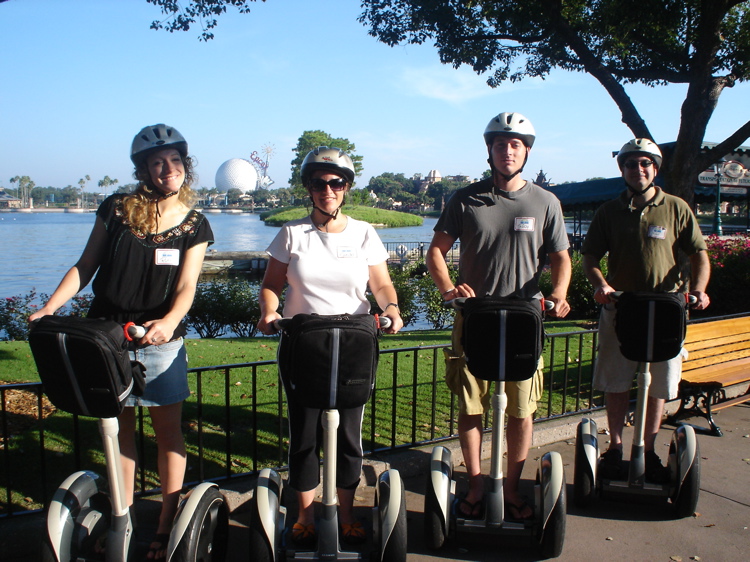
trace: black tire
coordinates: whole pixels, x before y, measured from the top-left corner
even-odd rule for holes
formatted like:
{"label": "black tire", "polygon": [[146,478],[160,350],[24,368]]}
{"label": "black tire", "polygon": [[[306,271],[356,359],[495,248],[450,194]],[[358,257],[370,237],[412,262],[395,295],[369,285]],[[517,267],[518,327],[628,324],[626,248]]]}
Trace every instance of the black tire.
{"label": "black tire", "polygon": [[40,558],[39,558],[41,562],[58,562],[53,549],[49,541],[49,537],[45,537],[45,540],[42,541],[40,551]]}
{"label": "black tire", "polygon": [[445,524],[443,520],[443,515],[431,484],[428,484],[428,488],[425,494],[424,519],[424,536],[425,544],[428,548],[436,550],[442,548],[446,539]]}
{"label": "black tire", "polygon": [[545,526],[543,528],[540,543],[540,554],[543,559],[547,559],[559,557],[563,549],[566,526],[566,499],[565,484],[563,480],[563,485],[560,490],[556,503]]}
{"label": "black tire", "polygon": [[[253,562],[273,562],[274,558],[274,546],[264,532],[258,515],[257,494],[253,494],[250,505],[249,536],[250,551]],[[276,537],[271,537],[272,542]]]}
{"label": "black tire", "polygon": [[691,466],[686,475],[684,480],[681,485],[674,500],[675,517],[679,519],[689,517],[695,513],[698,502],[700,490],[700,480],[701,472],[699,447],[696,440],[696,445],[695,454]]}
{"label": "black tire", "polygon": [[578,424],[575,447],[574,476],[574,485],[573,489],[574,493],[574,504],[578,507],[582,508],[587,507],[591,504],[595,489],[595,483],[591,472],[588,463],[584,448],[582,432],[582,425]]}
{"label": "black tire", "polygon": [[398,516],[394,527],[384,546],[381,559],[385,562],[406,562],[407,558],[407,528],[406,505],[405,490],[402,483],[400,498]]}
{"label": "black tire", "polygon": [[210,487],[202,496],[197,506],[194,514],[180,542],[175,550],[172,560],[182,562],[220,562],[226,560],[229,525],[229,514],[225,499],[217,487]]}

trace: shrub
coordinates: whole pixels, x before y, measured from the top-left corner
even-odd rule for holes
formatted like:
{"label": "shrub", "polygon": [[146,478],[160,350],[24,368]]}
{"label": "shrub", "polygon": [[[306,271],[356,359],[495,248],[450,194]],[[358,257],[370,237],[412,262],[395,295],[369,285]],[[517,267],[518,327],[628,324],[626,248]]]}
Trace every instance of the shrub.
{"label": "shrub", "polygon": [[706,239],[711,267],[711,276],[707,291],[711,301],[710,306],[704,311],[695,311],[691,314],[707,316],[718,316],[743,312],[750,310],[750,296],[746,289],[750,281],[750,238],[746,235],[730,238],[721,238],[712,234]]}
{"label": "shrub", "polygon": [[[593,298],[593,289],[584,272],[582,254],[574,250],[571,255],[572,274],[567,299],[571,307],[570,319],[594,319],[598,317],[599,311],[599,306]],[[543,294],[547,296],[552,292],[551,272],[548,267],[542,274],[540,281],[540,287]],[[606,257],[601,260],[600,265],[603,275],[607,276],[607,264]]]}
{"label": "shrub", "polygon": [[[28,321],[29,316],[37,311],[39,307],[49,299],[49,295],[42,293],[37,295],[34,288],[29,293],[6,298],[0,301],[0,340],[9,340],[24,341],[28,339],[29,328]],[[62,307],[57,311],[56,315],[85,317],[93,297],[91,293],[75,295],[68,306]]]}

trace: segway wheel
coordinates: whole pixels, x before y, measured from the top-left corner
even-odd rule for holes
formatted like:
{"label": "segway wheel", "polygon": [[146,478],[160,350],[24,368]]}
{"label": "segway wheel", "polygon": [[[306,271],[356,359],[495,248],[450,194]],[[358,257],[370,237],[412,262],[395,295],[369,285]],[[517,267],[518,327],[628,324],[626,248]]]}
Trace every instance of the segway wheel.
{"label": "segway wheel", "polygon": [[[397,478],[400,483],[400,493],[394,498],[389,494],[385,502],[382,501],[385,496],[382,492],[382,487],[378,494],[378,511],[381,524],[380,526],[381,534],[383,531],[383,524],[386,514],[384,509],[393,510],[397,510],[397,515],[389,536],[383,539],[381,560],[384,562],[406,562],[407,558],[407,528],[406,505],[405,489],[397,471],[389,469],[388,474],[391,480]],[[379,487],[385,486],[385,481],[382,476],[379,482]]]}
{"label": "segway wheel", "polygon": [[52,546],[48,538],[42,541],[40,552],[40,562],[58,562],[57,558],[55,554]]}
{"label": "segway wheel", "polygon": [[583,427],[580,423],[577,428],[577,433],[575,445],[574,484],[574,502],[577,507],[586,507],[590,505],[594,496],[595,484],[592,471],[585,453],[584,444]]}
{"label": "segway wheel", "polygon": [[274,547],[271,543],[263,530],[258,513],[257,494],[254,494],[250,501],[251,514],[249,524],[249,535],[250,551],[252,554],[252,560],[259,562],[274,562]]}
{"label": "segway wheel", "polygon": [[560,490],[556,503],[543,527],[540,543],[540,554],[543,559],[547,559],[559,557],[562,553],[565,535],[566,519],[566,501],[565,486],[563,485]]}
{"label": "segway wheel", "polygon": [[225,499],[217,487],[210,487],[203,495],[198,503],[193,515],[179,543],[176,548],[171,560],[183,562],[203,562],[222,561],[226,559],[229,527],[229,514]]}
{"label": "segway wheel", "polygon": [[[700,490],[700,455],[697,441],[696,440],[695,454],[690,468],[687,472],[681,484],[678,483],[679,487],[675,498],[673,499],[676,518],[680,519],[692,516],[696,510],[698,502]],[[679,475],[680,471],[678,466],[677,474]]]}

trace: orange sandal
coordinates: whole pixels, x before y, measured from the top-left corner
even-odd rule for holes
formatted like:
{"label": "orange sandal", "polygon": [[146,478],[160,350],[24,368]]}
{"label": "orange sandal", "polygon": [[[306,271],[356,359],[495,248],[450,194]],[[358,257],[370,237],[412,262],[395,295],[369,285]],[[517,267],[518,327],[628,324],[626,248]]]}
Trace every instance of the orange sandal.
{"label": "orange sandal", "polygon": [[366,539],[366,532],[361,522],[357,521],[351,524],[341,523],[342,539],[345,543],[352,545],[356,545],[364,543]]}
{"label": "orange sandal", "polygon": [[317,535],[314,524],[305,525],[298,523],[294,523],[292,530],[292,540],[297,546],[305,548],[314,546],[317,540]]}

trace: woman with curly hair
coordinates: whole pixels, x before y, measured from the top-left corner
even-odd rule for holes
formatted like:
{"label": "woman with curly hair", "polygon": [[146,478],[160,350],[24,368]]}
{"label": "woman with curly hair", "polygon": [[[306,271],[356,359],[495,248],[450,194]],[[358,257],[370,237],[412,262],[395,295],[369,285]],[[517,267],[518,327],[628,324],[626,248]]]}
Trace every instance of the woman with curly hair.
{"label": "woman with curly hair", "polygon": [[133,322],[148,329],[130,356],[146,366],[146,390],[142,397],[130,396],[119,418],[119,436],[127,502],[132,506],[137,464],[135,438],[136,424],[135,405],[148,407],[157,442],[157,464],[163,499],[158,527],[146,558],[158,560],[165,557],[171,526],[177,509],[186,466],[186,451],[181,426],[182,403],[189,395],[187,380],[187,358],[182,339],[187,330],[183,320],[191,307],[207,246],[213,242],[213,234],[207,219],[192,207],[195,196],[190,186],[195,180],[192,158],[188,154],[187,142],[177,130],[161,123],[141,129],[132,142],[131,155],[137,187],[131,194],[116,193],[104,200],[98,209],[95,224],[81,258],[67,273],[49,300],[30,320],[52,314],[91,281],[94,295],[88,317],[111,319],[121,323]]}

